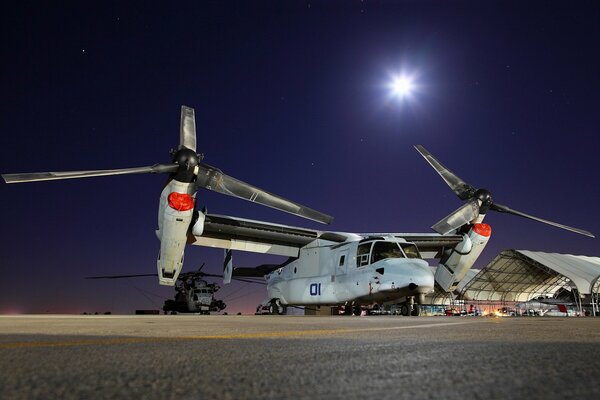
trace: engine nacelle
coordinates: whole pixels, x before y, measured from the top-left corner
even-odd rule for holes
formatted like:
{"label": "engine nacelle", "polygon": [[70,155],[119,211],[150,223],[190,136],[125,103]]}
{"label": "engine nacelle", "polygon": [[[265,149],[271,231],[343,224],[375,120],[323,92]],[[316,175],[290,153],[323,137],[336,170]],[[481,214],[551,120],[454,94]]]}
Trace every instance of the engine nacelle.
{"label": "engine nacelle", "polygon": [[439,286],[444,290],[448,292],[454,291],[467,272],[473,265],[485,247],[491,235],[491,227],[483,223],[475,223],[467,233],[463,235],[463,240],[453,248],[449,255],[443,258],[436,270],[435,279]]}
{"label": "engine nacelle", "polygon": [[184,252],[187,241],[188,231],[193,218],[194,206],[195,202],[194,195],[195,185],[192,183],[184,183],[172,179],[165,187],[161,194],[159,209],[159,216],[158,220],[159,228],[156,233],[161,243],[160,251],[157,262],[157,270],[159,278],[159,283],[162,285],[174,286],[183,265]]}

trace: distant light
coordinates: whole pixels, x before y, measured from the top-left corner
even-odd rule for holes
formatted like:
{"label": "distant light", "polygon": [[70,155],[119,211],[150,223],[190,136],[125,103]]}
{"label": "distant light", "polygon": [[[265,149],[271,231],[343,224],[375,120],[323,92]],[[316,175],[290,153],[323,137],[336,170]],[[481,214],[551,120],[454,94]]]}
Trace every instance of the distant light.
{"label": "distant light", "polygon": [[393,80],[391,87],[392,87],[392,91],[395,96],[401,97],[405,97],[411,94],[414,88],[414,84],[413,84],[412,80],[407,77],[398,77]]}

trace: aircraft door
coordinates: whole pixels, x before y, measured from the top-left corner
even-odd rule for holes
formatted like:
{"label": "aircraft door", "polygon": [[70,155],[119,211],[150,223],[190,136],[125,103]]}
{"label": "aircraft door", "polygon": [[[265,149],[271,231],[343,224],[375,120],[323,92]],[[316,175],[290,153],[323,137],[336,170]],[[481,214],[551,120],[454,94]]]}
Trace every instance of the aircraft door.
{"label": "aircraft door", "polygon": [[337,275],[345,274],[347,270],[348,260],[348,250],[346,250],[339,253],[338,254],[336,262],[337,262],[336,272],[336,276]]}

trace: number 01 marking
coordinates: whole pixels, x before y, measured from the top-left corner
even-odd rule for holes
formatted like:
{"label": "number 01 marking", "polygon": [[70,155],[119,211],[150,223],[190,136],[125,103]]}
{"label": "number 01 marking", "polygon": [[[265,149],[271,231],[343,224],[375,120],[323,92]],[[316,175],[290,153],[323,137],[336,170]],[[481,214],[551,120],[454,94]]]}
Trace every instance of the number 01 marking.
{"label": "number 01 marking", "polygon": [[321,283],[314,283],[310,284],[310,295],[312,296],[321,295]]}

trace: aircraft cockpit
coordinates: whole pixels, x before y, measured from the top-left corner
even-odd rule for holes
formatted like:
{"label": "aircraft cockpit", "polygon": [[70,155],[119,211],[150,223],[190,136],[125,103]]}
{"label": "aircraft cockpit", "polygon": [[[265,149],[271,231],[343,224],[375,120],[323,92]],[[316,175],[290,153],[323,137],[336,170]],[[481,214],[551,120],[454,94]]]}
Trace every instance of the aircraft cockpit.
{"label": "aircraft cockpit", "polygon": [[361,267],[384,259],[395,258],[414,258],[421,259],[420,254],[415,244],[406,242],[400,242],[385,240],[375,240],[373,241],[369,241],[359,244],[357,251],[357,267]]}

